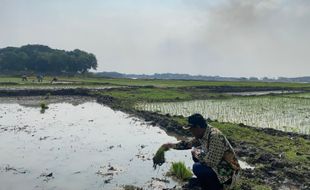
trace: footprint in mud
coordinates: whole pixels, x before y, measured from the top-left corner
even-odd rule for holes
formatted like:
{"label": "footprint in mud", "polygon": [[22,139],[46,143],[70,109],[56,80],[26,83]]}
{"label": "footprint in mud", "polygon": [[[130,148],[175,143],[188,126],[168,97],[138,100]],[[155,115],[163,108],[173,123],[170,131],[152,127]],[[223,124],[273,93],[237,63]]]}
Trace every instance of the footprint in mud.
{"label": "footprint in mud", "polygon": [[101,165],[100,170],[97,171],[96,174],[106,179],[104,179],[104,183],[110,183],[114,176],[115,175],[116,175],[123,171],[120,167],[112,166],[109,162],[108,166],[102,166]]}
{"label": "footprint in mud", "polygon": [[141,159],[143,161],[151,160],[150,156],[149,158],[150,153],[148,151],[144,151],[144,147],[145,149],[146,145],[139,145],[138,148],[138,152],[135,156],[139,159]]}
{"label": "footprint in mud", "polygon": [[149,181],[147,182],[148,186],[147,184],[148,188],[156,190],[166,189],[166,184],[167,184],[171,182],[167,179],[155,178],[154,177]]}
{"label": "footprint in mud", "polygon": [[39,139],[40,141],[45,140],[50,137],[48,136],[43,136],[45,137],[40,137]]}
{"label": "footprint in mud", "polygon": [[147,154],[142,154],[144,153],[140,152],[137,154],[136,153],[136,157],[141,160],[143,161],[147,161],[151,160],[150,156],[149,158]]}
{"label": "footprint in mud", "polygon": [[120,144],[116,146],[112,145],[107,147],[108,150],[111,150],[116,147],[117,148],[122,148],[122,145]]}
{"label": "footprint in mud", "polygon": [[9,172],[13,172],[13,174],[24,174],[28,173],[28,171],[21,168],[15,168],[9,165],[7,165],[2,169],[0,166],[0,171]]}
{"label": "footprint in mud", "polygon": [[145,148],[147,145],[142,145],[144,144],[140,145],[139,144],[139,148],[140,150]]}

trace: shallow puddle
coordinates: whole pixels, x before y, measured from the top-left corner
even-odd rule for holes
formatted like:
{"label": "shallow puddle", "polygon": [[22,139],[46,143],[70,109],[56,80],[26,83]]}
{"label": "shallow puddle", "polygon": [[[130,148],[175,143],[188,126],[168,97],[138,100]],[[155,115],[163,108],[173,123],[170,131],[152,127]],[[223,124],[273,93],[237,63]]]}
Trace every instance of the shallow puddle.
{"label": "shallow puddle", "polygon": [[[22,99],[18,102],[28,106],[23,106],[7,99],[0,99],[0,179],[1,189],[64,189],[68,190],[89,189],[118,189],[123,185],[129,184],[151,189],[161,189],[165,187],[172,187],[177,184],[172,179],[165,177],[172,161],[184,161],[189,168],[192,164],[189,151],[170,151],[165,155],[168,162],[155,171],[153,168],[152,157],[160,145],[166,142],[176,142],[175,138],[169,136],[162,130],[157,127],[152,127],[135,118],[130,117],[124,113],[110,109],[93,101],[70,103],[51,101],[44,114],[40,113],[39,104],[40,100],[27,103],[27,99]],[[162,180],[155,180],[167,178],[169,182]]]}

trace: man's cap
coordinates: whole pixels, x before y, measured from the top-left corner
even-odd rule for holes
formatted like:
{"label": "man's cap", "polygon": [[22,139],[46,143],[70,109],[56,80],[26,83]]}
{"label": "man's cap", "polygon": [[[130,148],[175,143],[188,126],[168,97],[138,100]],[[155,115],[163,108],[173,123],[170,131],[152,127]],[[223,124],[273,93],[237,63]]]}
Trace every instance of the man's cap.
{"label": "man's cap", "polygon": [[195,113],[197,114],[194,114],[188,117],[188,125],[183,127],[183,129],[187,129],[199,127],[200,128],[204,128],[208,127],[208,126],[206,121],[201,114]]}

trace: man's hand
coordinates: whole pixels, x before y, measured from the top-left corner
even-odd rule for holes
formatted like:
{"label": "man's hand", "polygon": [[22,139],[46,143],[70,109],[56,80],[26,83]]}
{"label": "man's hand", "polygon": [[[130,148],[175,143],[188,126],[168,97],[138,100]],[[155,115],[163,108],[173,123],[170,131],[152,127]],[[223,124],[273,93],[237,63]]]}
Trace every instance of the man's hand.
{"label": "man's hand", "polygon": [[191,153],[193,157],[197,158],[198,157],[198,153],[197,149],[193,149],[192,151],[191,149]]}
{"label": "man's hand", "polygon": [[194,162],[199,162],[199,159],[198,159],[201,152],[201,150],[196,148],[195,147],[192,151],[191,149],[192,158]]}
{"label": "man's hand", "polygon": [[167,150],[174,147],[174,144],[172,143],[168,143],[164,144],[160,147],[162,147]]}
{"label": "man's hand", "polygon": [[191,153],[193,157],[194,157],[198,156],[196,154],[196,150],[194,149],[190,151],[192,152]]}

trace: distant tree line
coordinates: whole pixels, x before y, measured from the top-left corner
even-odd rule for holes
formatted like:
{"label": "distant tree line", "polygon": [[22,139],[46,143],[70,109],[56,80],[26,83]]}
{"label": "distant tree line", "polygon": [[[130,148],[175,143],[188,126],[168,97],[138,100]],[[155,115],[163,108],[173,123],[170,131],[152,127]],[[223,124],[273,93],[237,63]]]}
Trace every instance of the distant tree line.
{"label": "distant tree line", "polygon": [[115,72],[98,72],[94,74],[100,77],[119,78],[150,79],[174,80],[194,80],[215,81],[244,81],[265,82],[293,82],[310,83],[310,76],[298,77],[290,78],[284,77],[274,78],[262,77],[264,78],[251,77],[247,78],[243,77],[227,77],[215,76],[193,75],[188,74],[166,73],[156,73],[151,75],[141,74],[127,74]]}
{"label": "distant tree line", "polygon": [[53,49],[47,46],[41,45],[26,45],[19,48],[15,47],[7,47],[0,50],[0,72],[20,72],[29,73],[33,72],[40,73],[84,73],[90,69],[97,69],[97,61],[95,55],[86,52],[78,49],[71,51],[67,51],[63,50]]}

